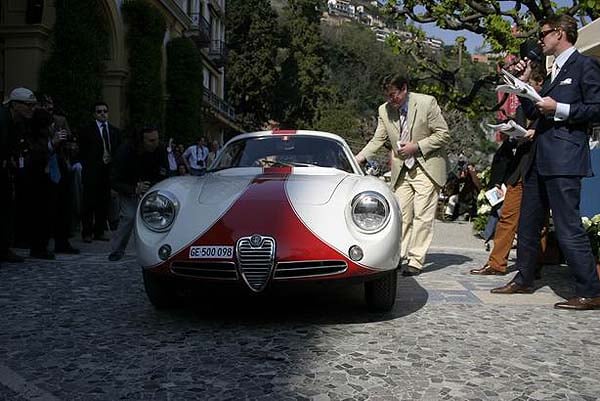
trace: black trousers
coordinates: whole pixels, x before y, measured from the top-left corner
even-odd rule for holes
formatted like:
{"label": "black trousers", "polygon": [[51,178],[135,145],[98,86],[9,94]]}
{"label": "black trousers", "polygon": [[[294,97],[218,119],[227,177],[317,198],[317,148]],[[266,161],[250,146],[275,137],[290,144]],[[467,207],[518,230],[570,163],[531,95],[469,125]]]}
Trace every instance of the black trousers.
{"label": "black trousers", "polygon": [[539,175],[534,162],[531,172],[525,178],[518,231],[517,262],[519,271],[514,280],[518,285],[529,286],[533,284],[539,249],[541,231],[545,221],[548,209],[552,209],[552,216],[559,245],[574,276],[576,295],[583,297],[595,297],[600,296],[600,281],[597,273],[589,239],[582,225],[579,208],[581,188],[581,176],[545,176]]}
{"label": "black trousers", "polygon": [[82,184],[83,184],[82,215],[82,236],[102,236],[107,227],[108,208],[110,200],[110,186],[109,175],[110,169],[109,165],[105,165],[93,175],[83,171]]}

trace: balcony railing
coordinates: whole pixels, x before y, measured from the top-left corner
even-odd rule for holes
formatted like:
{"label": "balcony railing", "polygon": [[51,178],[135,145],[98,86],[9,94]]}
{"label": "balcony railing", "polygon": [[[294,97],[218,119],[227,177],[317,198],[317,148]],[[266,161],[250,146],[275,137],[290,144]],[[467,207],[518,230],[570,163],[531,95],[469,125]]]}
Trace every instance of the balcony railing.
{"label": "balcony railing", "polygon": [[211,30],[210,23],[199,13],[191,13],[190,16],[192,23],[188,32],[188,36],[192,38],[198,45],[204,47],[209,44],[210,40],[210,34]]}
{"label": "balcony railing", "polygon": [[209,104],[212,109],[217,112],[226,117],[231,121],[235,121],[235,109],[207,88],[204,88],[203,99],[205,103]]}
{"label": "balcony railing", "polygon": [[211,60],[219,67],[224,65],[226,61],[227,55],[227,50],[225,42],[220,40],[211,40],[208,51],[208,55]]}

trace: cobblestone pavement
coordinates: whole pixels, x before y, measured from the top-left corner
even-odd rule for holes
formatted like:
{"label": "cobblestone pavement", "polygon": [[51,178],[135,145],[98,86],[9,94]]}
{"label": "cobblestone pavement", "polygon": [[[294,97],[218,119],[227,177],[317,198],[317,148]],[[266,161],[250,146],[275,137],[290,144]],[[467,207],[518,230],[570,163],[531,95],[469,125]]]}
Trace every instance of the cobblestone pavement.
{"label": "cobblestone pavement", "polygon": [[21,265],[4,264],[0,268],[0,401],[45,400],[421,400],[598,400],[600,396],[600,312],[574,312],[553,310],[552,303],[573,292],[567,267],[547,266],[535,295],[494,296],[487,290],[508,281],[510,277],[473,277],[467,271],[484,263],[487,255],[480,243],[472,239],[467,224],[438,224],[426,271],[416,278],[400,278],[397,304],[390,314],[367,313],[360,285],[346,290],[318,288],[253,297],[230,291],[191,298],[185,307],[170,311],[155,311],[145,297],[140,271],[131,252],[121,263],[106,262],[106,244],[79,244],[85,252],[79,256],[60,256],[57,262],[30,261]]}

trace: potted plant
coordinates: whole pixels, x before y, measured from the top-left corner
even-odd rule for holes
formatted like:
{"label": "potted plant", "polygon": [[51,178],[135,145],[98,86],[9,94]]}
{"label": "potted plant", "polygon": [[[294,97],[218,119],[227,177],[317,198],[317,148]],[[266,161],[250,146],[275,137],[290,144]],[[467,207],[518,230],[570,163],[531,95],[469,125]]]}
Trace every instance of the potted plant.
{"label": "potted plant", "polygon": [[600,213],[590,218],[586,217],[582,217],[582,223],[585,230],[589,238],[593,253],[596,260],[596,267],[600,278]]}

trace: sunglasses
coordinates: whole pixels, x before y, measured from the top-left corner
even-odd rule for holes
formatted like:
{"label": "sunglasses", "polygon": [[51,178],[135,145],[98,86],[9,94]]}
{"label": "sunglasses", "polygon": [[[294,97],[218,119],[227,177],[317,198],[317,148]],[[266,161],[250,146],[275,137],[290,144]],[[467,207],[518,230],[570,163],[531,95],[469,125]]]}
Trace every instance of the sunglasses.
{"label": "sunglasses", "polygon": [[543,40],[546,36],[553,32],[559,31],[561,29],[557,28],[553,28],[545,31],[540,31],[538,34],[538,38],[539,40]]}
{"label": "sunglasses", "polygon": [[94,111],[98,114],[108,113],[108,110],[106,109],[97,109]]}

